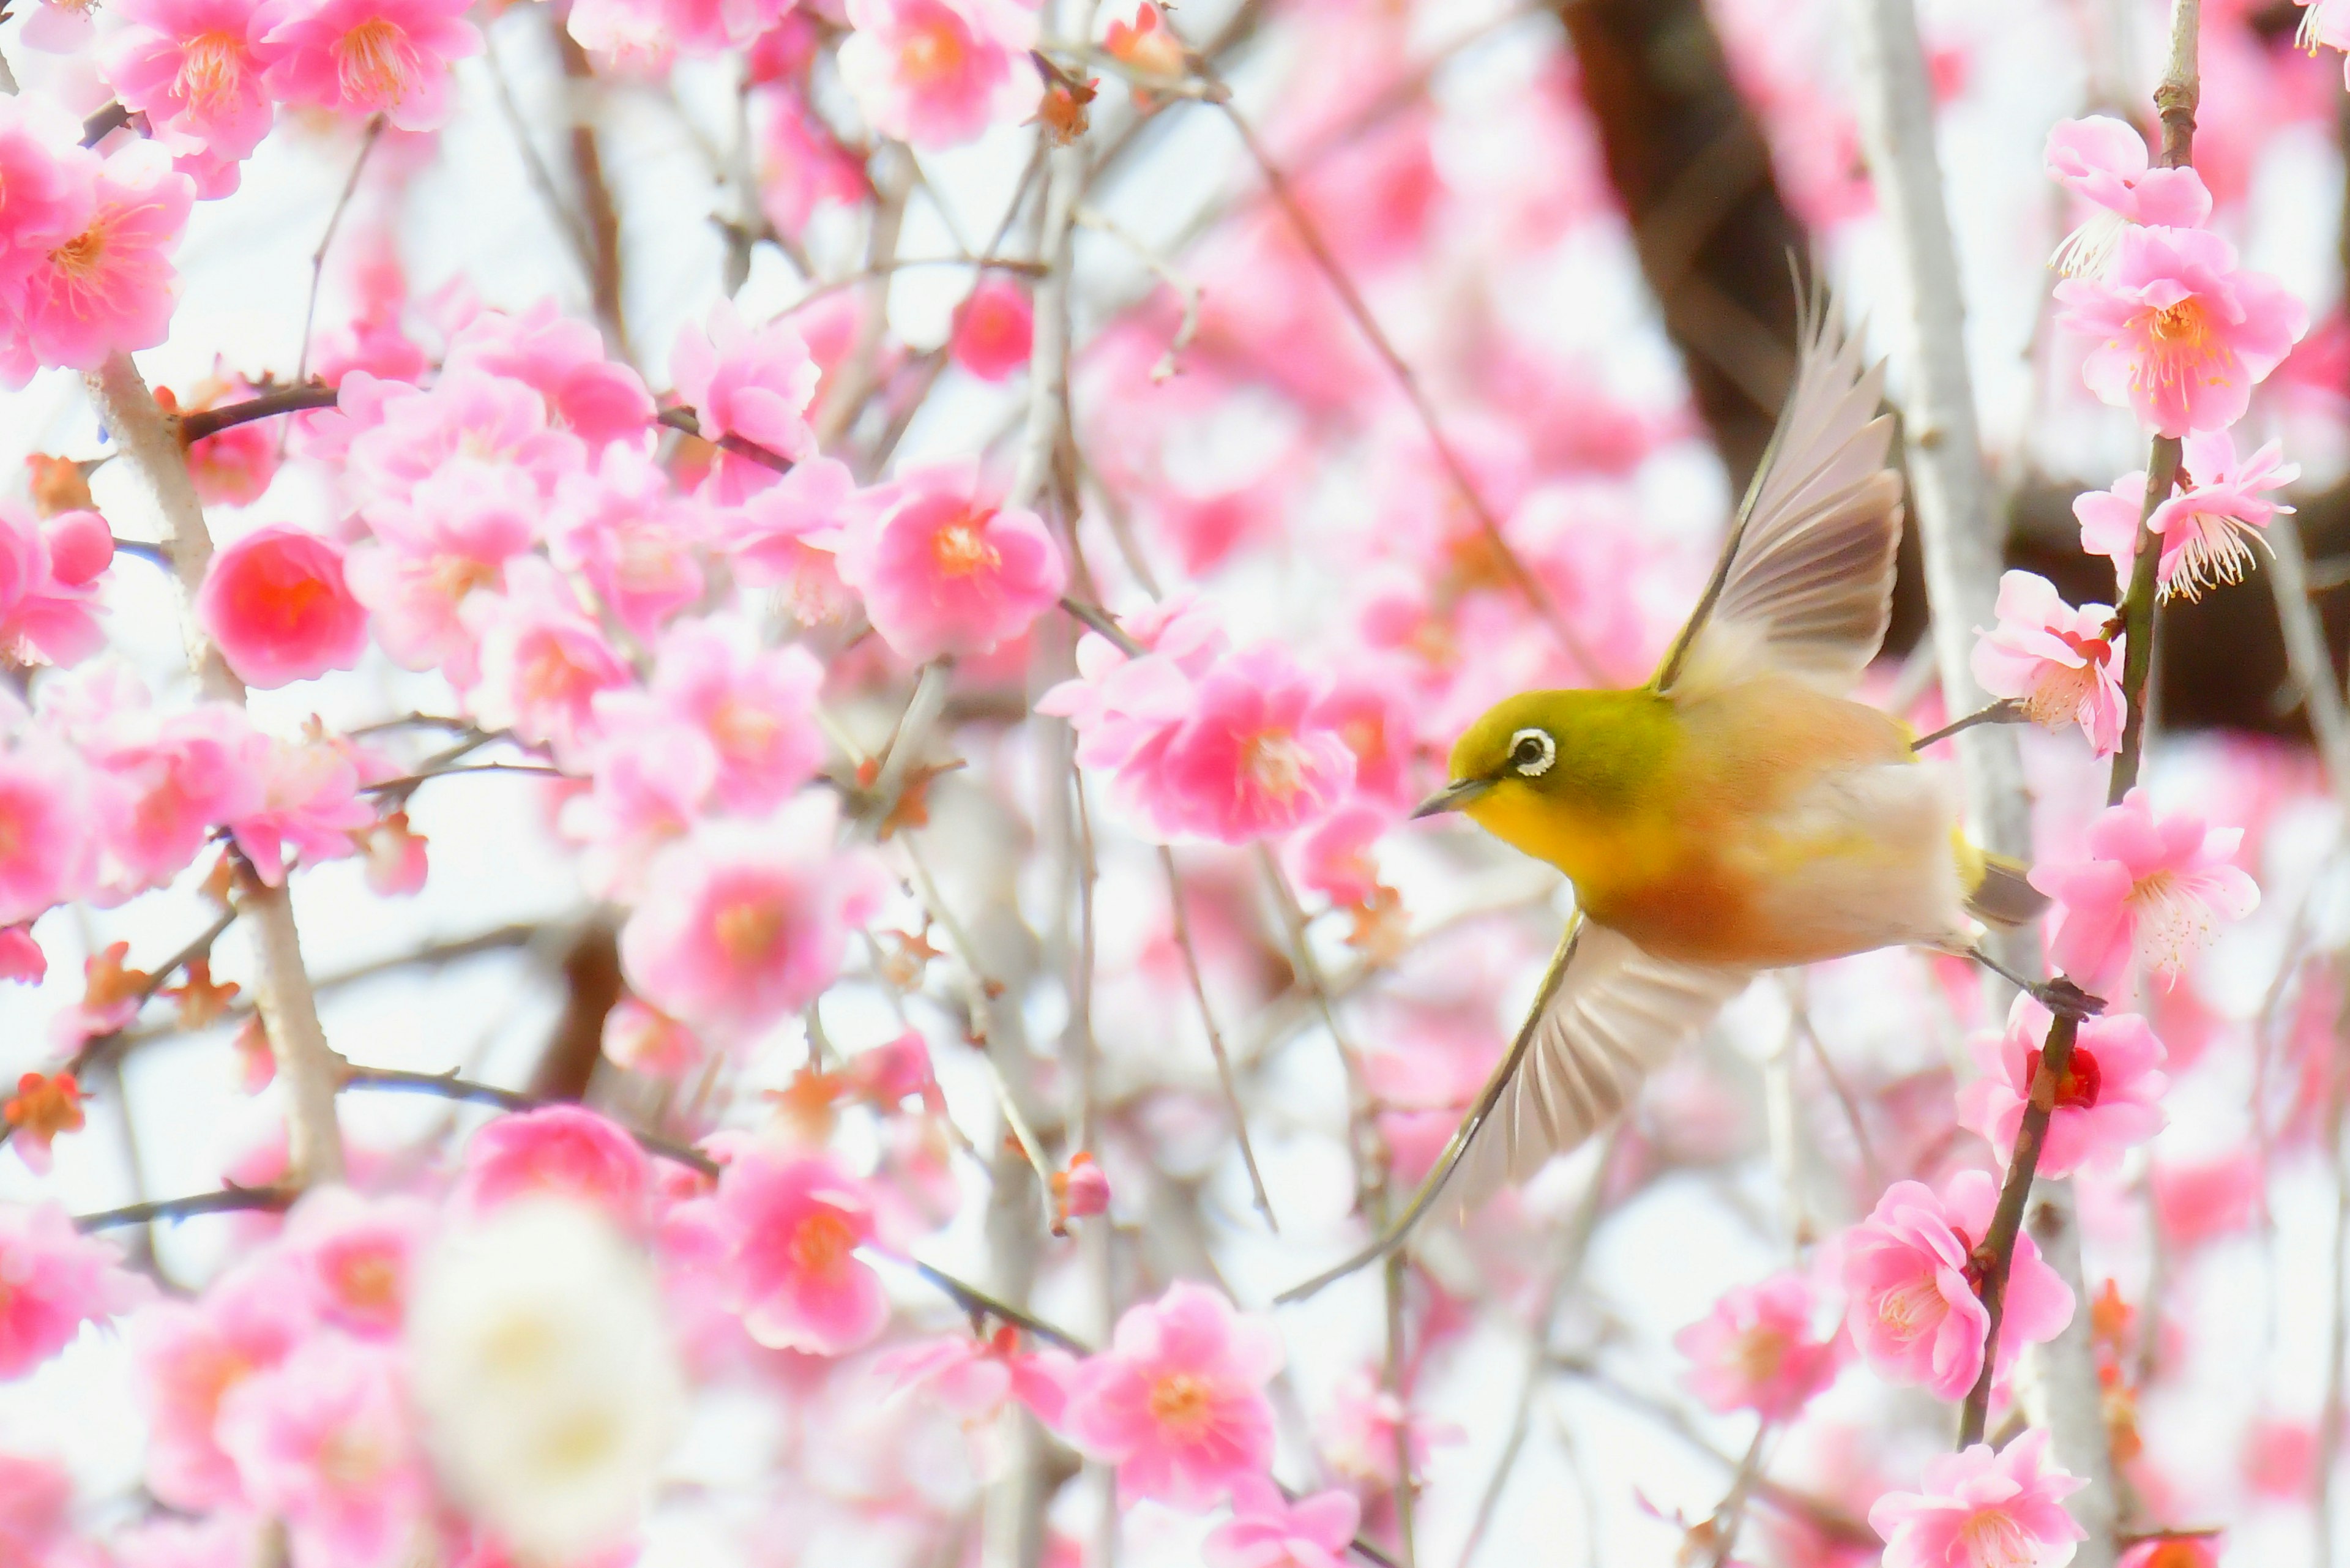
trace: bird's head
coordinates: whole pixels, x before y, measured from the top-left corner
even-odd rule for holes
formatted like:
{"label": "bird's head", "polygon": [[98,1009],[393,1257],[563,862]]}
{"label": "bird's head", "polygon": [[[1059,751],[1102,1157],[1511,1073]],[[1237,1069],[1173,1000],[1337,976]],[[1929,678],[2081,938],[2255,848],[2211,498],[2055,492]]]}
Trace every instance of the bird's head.
{"label": "bird's head", "polygon": [[1459,810],[1505,839],[1519,843],[1525,836],[1517,824],[1564,811],[1612,815],[1638,803],[1662,766],[1676,736],[1669,703],[1655,691],[1541,691],[1514,695],[1492,708],[1459,738],[1450,756],[1451,783],[1415,809],[1415,817]]}

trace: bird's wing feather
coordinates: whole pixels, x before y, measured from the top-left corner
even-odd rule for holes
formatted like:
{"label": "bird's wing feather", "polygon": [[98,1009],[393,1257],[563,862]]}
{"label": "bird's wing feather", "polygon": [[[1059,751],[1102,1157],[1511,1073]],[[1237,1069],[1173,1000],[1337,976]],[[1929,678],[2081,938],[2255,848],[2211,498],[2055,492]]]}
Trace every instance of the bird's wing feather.
{"label": "bird's wing feather", "polygon": [[1887,624],[1902,515],[1900,479],[1887,466],[1893,421],[1879,412],[1884,366],[1865,366],[1859,338],[1846,336],[1824,295],[1814,295],[1807,305],[1794,388],[1705,595],[1658,673],[1656,687],[1688,697],[1763,670],[1783,671],[1839,693],[1848,688],[1877,653]]}

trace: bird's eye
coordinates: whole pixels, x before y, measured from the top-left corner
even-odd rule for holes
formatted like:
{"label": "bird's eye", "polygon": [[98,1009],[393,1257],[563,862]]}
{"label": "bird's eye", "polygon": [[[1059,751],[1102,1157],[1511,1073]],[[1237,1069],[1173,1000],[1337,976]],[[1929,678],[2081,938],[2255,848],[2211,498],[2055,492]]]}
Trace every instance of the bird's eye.
{"label": "bird's eye", "polygon": [[1513,735],[1509,759],[1511,769],[1521,776],[1534,777],[1545,773],[1555,761],[1555,742],[1547,732],[1540,729],[1525,729]]}

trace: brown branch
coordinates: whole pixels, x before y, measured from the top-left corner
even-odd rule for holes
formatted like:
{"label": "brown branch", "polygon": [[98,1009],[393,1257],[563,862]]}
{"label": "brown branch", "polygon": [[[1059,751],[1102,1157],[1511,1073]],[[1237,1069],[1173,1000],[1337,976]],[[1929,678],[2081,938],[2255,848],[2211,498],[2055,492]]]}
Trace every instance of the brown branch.
{"label": "brown branch", "polygon": [[155,1200],[74,1217],[75,1228],[85,1232],[206,1214],[243,1210],[283,1211],[301,1197],[301,1189],[289,1187],[230,1188],[177,1199]]}
{"label": "brown branch", "polygon": [[[453,1072],[437,1074],[350,1065],[342,1075],[340,1089],[372,1089],[424,1094],[456,1101],[489,1104],[511,1112],[525,1112],[567,1103],[461,1078]],[[718,1162],[697,1149],[650,1133],[626,1128],[644,1151],[685,1166],[706,1177],[715,1178],[721,1170]]]}
{"label": "brown branch", "polygon": [[182,441],[189,445],[235,426],[284,413],[336,407],[338,396],[337,389],[317,382],[275,389],[241,401],[179,414],[176,426]]}
{"label": "brown branch", "polygon": [[[731,432],[715,439],[712,443],[725,451],[781,473],[788,473],[795,465],[794,460]],[[712,439],[702,434],[697,417],[691,409],[672,408],[660,410],[656,417],[659,423],[706,441]]]}
{"label": "brown branch", "polygon": [[549,26],[560,57],[571,105],[570,155],[573,178],[582,209],[588,243],[589,279],[593,306],[616,352],[624,358],[630,355],[625,312],[619,214],[604,168],[595,126],[580,109],[578,99],[585,86],[595,80],[590,60],[556,12],[548,11]]}

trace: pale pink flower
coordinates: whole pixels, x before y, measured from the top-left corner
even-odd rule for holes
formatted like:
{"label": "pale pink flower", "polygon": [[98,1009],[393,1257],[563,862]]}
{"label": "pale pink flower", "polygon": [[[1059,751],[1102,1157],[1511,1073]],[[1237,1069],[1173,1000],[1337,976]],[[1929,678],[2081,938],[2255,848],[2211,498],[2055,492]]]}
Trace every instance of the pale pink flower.
{"label": "pale pink flower", "polygon": [[1379,895],[1381,885],[1373,851],[1378,840],[1403,819],[1401,810],[1357,796],[1336,808],[1330,815],[1291,838],[1283,847],[1284,862],[1300,885],[1326,896],[1334,906],[1367,905]]}
{"label": "pale pink flower", "polygon": [[662,853],[651,867],[644,898],[621,931],[620,956],[631,987],[650,1003],[709,1033],[737,1036],[752,1033],[811,1002],[837,975],[850,929],[872,917],[883,888],[878,870],[859,854],[832,851],[833,807],[828,799],[805,796],[761,828],[708,827]]}
{"label": "pale pink flower", "polygon": [[22,94],[0,97],[0,291],[11,289],[45,261],[52,249],[86,230],[95,208],[98,161],[78,147],[78,128],[62,108],[39,94]]}
{"label": "pale pink flower", "polygon": [[262,0],[114,0],[107,10],[120,25],[104,36],[97,51],[99,67],[124,108],[146,114],[151,133],[175,154],[204,152],[231,161],[249,156],[270,129],[274,109],[263,77],[276,52],[261,42],[275,17]]}
{"label": "pale pink flower", "polygon": [[[679,397],[694,410],[702,436],[713,443],[731,434],[784,458],[796,461],[815,455],[815,435],[806,415],[821,375],[796,327],[782,319],[754,327],[744,323],[732,303],[722,300],[712,311],[704,327],[681,328],[671,352],[671,374]],[[732,506],[776,481],[774,468],[720,448],[714,455],[710,487],[713,500]]]}
{"label": "pale pink flower", "polygon": [[0,927],[0,979],[17,983],[39,984],[48,970],[46,955],[26,924]]}
{"label": "pale pink flower", "polygon": [[145,1280],[123,1268],[121,1251],[108,1241],[82,1235],[57,1204],[46,1201],[35,1205],[0,1204],[0,1379],[18,1378],[72,1342],[83,1323],[106,1320],[144,1302],[151,1293]]}
{"label": "pale pink flower", "polygon": [[2255,557],[2254,545],[2272,516],[2294,510],[2267,496],[2300,476],[2299,465],[2281,462],[2282,442],[2269,441],[2239,463],[2233,437],[2225,430],[2187,436],[2184,441],[2179,489],[2156,508],[2147,527],[2162,539],[2158,578],[2163,595],[2197,598],[2204,587],[2240,582]]}
{"label": "pale pink flower", "polygon": [[1408,1450],[1409,1468],[1415,1477],[1423,1473],[1436,1447],[1461,1442],[1467,1434],[1457,1424],[1431,1419],[1411,1408],[1406,1394],[1390,1386],[1378,1367],[1361,1364],[1339,1379],[1314,1426],[1316,1441],[1333,1471],[1351,1483],[1369,1490],[1392,1492],[1399,1481],[1399,1444]]}
{"label": "pale pink flower", "polygon": [[1792,1420],[1809,1400],[1835,1378],[1845,1343],[1835,1332],[1817,1332],[1821,1294],[1808,1275],[1787,1271],[1754,1285],[1733,1287],[1720,1298],[1711,1314],[1679,1332],[1673,1345],[1693,1363],[1686,1379],[1700,1401],[1717,1413],[1749,1408],[1773,1424]]}
{"label": "pale pink flower", "polygon": [[1214,614],[1191,595],[1177,595],[1139,615],[1126,617],[1122,629],[1145,650],[1135,658],[1092,631],[1079,639],[1075,654],[1077,676],[1047,691],[1036,702],[1037,711],[1068,718],[1078,737],[1077,762],[1087,769],[1120,771],[1191,711],[1194,681],[1224,655],[1229,642]]}
{"label": "pale pink flower", "polygon": [[473,714],[488,729],[511,729],[525,743],[550,745],[559,765],[572,765],[589,753],[598,732],[594,706],[598,693],[629,683],[629,671],[595,621],[580,607],[570,588],[546,561],[525,554],[507,564],[505,593],[475,597],[463,607],[463,624],[479,638],[479,680],[467,696]]}
{"label": "pale pink flower", "polygon": [[2063,1500],[2087,1483],[2047,1464],[2048,1432],[2033,1428],[1996,1452],[1986,1443],[1928,1459],[1919,1493],[1888,1492],[1870,1507],[1867,1523],[1887,1541],[1883,1568],[2057,1568],[2071,1562],[2085,1532],[2063,1506]]}
{"label": "pale pink flower", "polygon": [[2260,1210],[2267,1180],[2259,1151],[2246,1147],[2201,1160],[2154,1160],[2147,1173],[2155,1213],[2169,1245],[2181,1251],[2247,1229]]}
{"label": "pale pink flower", "polygon": [[477,680],[476,639],[461,611],[473,594],[503,588],[505,563],[531,546],[543,502],[532,476],[517,468],[460,458],[419,483],[407,501],[385,501],[369,507],[374,536],[352,546],[346,560],[346,578],[353,597],[371,613],[376,638],[392,659],[411,670],[441,669],[461,688]]}
{"label": "pale pink flower", "polygon": [[1075,1374],[1061,1424],[1066,1435],[1092,1458],[1117,1465],[1119,1493],[1195,1510],[1215,1505],[1235,1484],[1266,1473],[1273,1457],[1274,1418],[1263,1388],[1283,1364],[1284,1353],[1277,1331],[1263,1318],[1236,1314],[1220,1293],[1201,1285],[1179,1282],[1156,1301],[1128,1309],[1117,1324],[1110,1348],[1083,1362]]}
{"label": "pale pink flower", "polygon": [[599,1208],[626,1228],[634,1229],[644,1223],[653,1179],[649,1159],[630,1135],[606,1117],[578,1106],[556,1106],[501,1117],[479,1129],[467,1144],[457,1199],[477,1210],[488,1210],[525,1197],[555,1196],[576,1199]]}
{"label": "pale pink flower", "polygon": [[73,1486],[69,1474],[55,1461],[0,1453],[0,1562],[15,1568],[44,1568],[55,1562],[61,1568],[72,1568],[73,1559],[50,1557],[51,1549],[61,1545],[67,1536]]}
{"label": "pale pink flower", "polygon": [[1980,632],[1970,660],[1975,680],[1992,696],[2020,701],[2030,721],[2052,731],[2077,723],[2099,758],[2117,750],[2127,712],[2121,680],[2126,637],[2110,628],[2116,612],[2109,605],[2068,606],[2047,579],[2026,571],[2003,573],[1996,606],[1997,626]]}
{"label": "pale pink flower", "polygon": [[74,740],[93,770],[98,787],[93,794],[108,856],[107,882],[123,893],[167,884],[192,862],[213,827],[260,810],[264,798],[263,773],[269,742],[255,732],[242,707],[208,701],[172,713],[134,707]]}
{"label": "pale pink flower", "polygon": [[[2167,1121],[2158,1103],[2168,1085],[2163,1047],[2144,1018],[2135,1013],[2108,1013],[2081,1023],[2071,1064],[2058,1084],[2038,1169],[2051,1178],[2066,1176],[2085,1164],[2109,1168],[2124,1152],[2158,1133]],[[2009,1161],[2052,1021],[2048,1011],[2027,995],[2017,996],[2004,1030],[1977,1031],[1969,1045],[1981,1075],[1960,1092],[1960,1122],[1987,1138],[2002,1163]]]}
{"label": "pale pink flower", "polygon": [[856,1254],[874,1235],[873,1204],[864,1184],[842,1172],[827,1155],[784,1156],[747,1147],[724,1165],[712,1213],[726,1252],[719,1286],[754,1341],[769,1347],[838,1356],[878,1338],[888,1320],[889,1303],[877,1272]]}
{"label": "pale pink flower", "polygon": [[405,131],[434,130],[450,116],[453,62],[481,50],[481,35],[464,16],[471,0],[268,0],[265,47],[276,54],[265,77],[272,97],[290,105],[315,105],[356,118],[382,113],[391,126]]}
{"label": "pale pink flower", "polygon": [[837,136],[798,92],[781,88],[758,95],[767,107],[760,126],[759,193],[762,212],[781,234],[797,239],[820,206],[853,207],[867,199],[870,190],[863,162],[846,150]]}
{"label": "pale pink flower", "polygon": [[97,651],[105,642],[99,621],[98,578],[112,561],[111,530],[95,512],[72,511],[43,522],[16,503],[0,498],[0,653],[22,665],[71,665]]}
{"label": "pale pink flower", "polygon": [[856,604],[854,595],[840,582],[835,555],[840,524],[856,487],[848,469],[836,460],[811,457],[727,514],[722,527],[723,543],[742,583],[778,587],[792,616],[805,627],[841,620]]}
{"label": "pale pink flower", "polygon": [[2115,564],[2117,598],[2125,591],[2132,574],[2137,530],[2144,512],[2147,474],[2143,469],[2124,473],[2106,490],[2084,492],[2076,496],[2072,507],[2080,527],[2081,543],[2085,553],[2106,556]]}
{"label": "pale pink flower", "polygon": [[990,0],[847,0],[847,16],[855,31],[839,46],[838,70],[864,118],[879,133],[927,150],[949,147],[973,140],[993,124],[1010,123],[1033,109],[1041,88],[1035,72],[1022,54],[1034,34],[1033,14],[1024,16],[1015,5],[990,4]]}
{"label": "pale pink flower", "polygon": [[718,777],[720,763],[712,737],[681,718],[669,713],[639,689],[629,688],[603,693],[598,704],[599,742],[593,762],[591,789],[564,803],[559,820],[564,832],[584,845],[579,868],[582,883],[595,897],[633,902],[642,896],[645,873],[654,856],[688,834],[701,815]]}
{"label": "pale pink flower", "polygon": [[1012,1398],[1056,1418],[1066,1402],[1065,1377],[1075,1363],[1057,1352],[1020,1353],[1017,1330],[1007,1326],[987,1340],[959,1333],[899,1345],[875,1357],[873,1372],[906,1393],[915,1392],[941,1405],[967,1425],[993,1418]]}
{"label": "pale pink flower", "polygon": [[218,1427],[220,1446],[234,1459],[246,1501],[286,1522],[297,1561],[332,1563],[338,1568],[386,1568],[405,1559],[434,1504],[401,1385],[399,1354],[392,1348],[320,1333],[306,1340],[276,1366],[239,1382],[221,1401]]}
{"label": "pale pink flower", "polygon": [[[1887,1189],[1870,1216],[1846,1235],[1842,1278],[1850,1296],[1846,1323],[1859,1354],[1881,1377],[1924,1386],[1942,1398],[1957,1400],[1970,1391],[1981,1370],[1989,1315],[1975,1295],[1973,1248],[1988,1235],[1998,1184],[1987,1171],[1963,1170],[1952,1176],[1939,1197],[1919,1181],[1900,1181]],[[2003,1305],[1999,1351],[2008,1362],[2028,1343],[2044,1342],[2062,1330],[2074,1309],[2071,1293],[2043,1260],[2034,1241],[2026,1233],[2017,1239]]]}
{"label": "pale pink flower", "polygon": [[2241,828],[2207,828],[2202,818],[2185,814],[2156,819],[2142,789],[2136,789],[2090,823],[2083,859],[2043,861],[2030,873],[2033,886],[2057,902],[2048,945],[2052,963],[2092,992],[2119,982],[2133,961],[2167,983],[2174,981],[2189,959],[2212,939],[2220,921],[2242,919],[2257,907],[2260,892],[2251,878],[2230,861],[2242,836]]}
{"label": "pale pink flower", "polygon": [[567,475],[558,485],[548,531],[549,555],[558,566],[582,576],[620,625],[640,639],[651,639],[671,616],[702,598],[705,582],[698,554],[712,531],[711,512],[703,503],[676,492],[664,470],[632,447],[616,445],[606,451],[595,474]]}
{"label": "pale pink flower", "polygon": [[359,848],[352,836],[375,822],[375,810],[359,794],[362,783],[357,761],[347,748],[328,741],[287,742],[270,740],[261,759],[262,800],[256,810],[231,820],[229,826],[237,846],[265,884],[281,886],[289,867],[289,848],[307,865],[353,856]]}
{"label": "pale pink flower", "polygon": [[0,922],[13,924],[31,919],[55,905],[80,896],[88,889],[95,861],[94,826],[86,774],[60,748],[34,740],[0,753]]}
{"label": "pale pink flower", "polygon": [[196,1511],[239,1499],[237,1471],[217,1443],[217,1422],[223,1399],[241,1383],[278,1364],[311,1328],[308,1294],[276,1259],[234,1267],[209,1287],[198,1303],[166,1301],[150,1307],[132,1320],[130,1339],[138,1375],[133,1383],[148,1418],[147,1482],[158,1498],[173,1507]]}
{"label": "pale pink flower", "polygon": [[996,273],[983,272],[976,286],[953,311],[949,348],[955,363],[975,377],[993,383],[1003,381],[1029,365],[1033,336],[1033,307],[1028,288],[1011,278]]}
{"label": "pale pink flower", "polygon": [[321,1322],[364,1339],[390,1340],[400,1334],[417,1258],[435,1227],[433,1208],[419,1199],[403,1197],[365,1198],[346,1187],[313,1189],[290,1212],[283,1236],[283,1251],[307,1289],[310,1307]]}
{"label": "pale pink flower", "polygon": [[910,662],[986,652],[1023,632],[1057,602],[1066,580],[1059,547],[1035,513],[986,501],[976,463],[950,463],[917,469],[859,497],[851,509],[837,551],[841,580],[860,594],[874,628],[898,655]]}
{"label": "pale pink flower", "polygon": [[[360,510],[371,522],[384,509],[411,500],[423,482],[462,459],[465,463],[512,467],[528,477],[540,497],[550,497],[562,475],[586,468],[588,449],[579,436],[551,425],[546,400],[535,386],[473,368],[446,371],[428,391],[351,377],[338,389],[338,411],[346,427],[337,437],[348,449],[349,492],[364,498]],[[314,446],[314,455],[332,457],[333,441]]]}
{"label": "pale pink flower", "polygon": [[[753,815],[777,807],[816,774],[825,756],[825,742],[814,718],[825,670],[814,657],[798,645],[763,649],[749,626],[740,620],[715,618],[678,622],[662,639],[646,701],[667,717],[692,726],[707,737],[717,764],[712,795],[727,811]],[[604,698],[604,704],[625,703],[634,693]]]}
{"label": "pale pink flower", "polygon": [[676,1079],[707,1059],[707,1052],[690,1028],[630,997],[624,997],[606,1017],[602,1036],[602,1051],[606,1057],[621,1068],[660,1078]]}
{"label": "pale pink flower", "polygon": [[35,262],[6,311],[11,320],[0,348],[0,372],[19,386],[39,367],[96,369],[109,355],[156,347],[167,336],[179,283],[171,258],[195,197],[190,179],[172,170],[170,155],[154,142],[133,141],[99,161],[95,155],[68,149],[76,167],[66,178],[90,192],[78,229],[55,243]]}
{"label": "pale pink flower", "polygon": [[405,812],[395,811],[377,820],[362,832],[360,852],[366,862],[365,877],[370,890],[380,897],[408,897],[421,891],[429,877],[428,837],[411,829]]}
{"label": "pale pink flower", "polygon": [[2113,406],[2133,408],[2140,421],[2166,437],[2221,429],[2243,416],[2251,389],[2281,363],[2307,327],[2307,308],[2272,276],[2238,269],[2235,249],[2221,237],[2202,230],[2132,227],[2116,239],[2112,265],[2101,276],[2064,279],[2056,287],[2063,326],[2096,342],[2083,364],[2089,389]]}
{"label": "pale pink flower", "polygon": [[490,309],[479,312],[452,336],[443,361],[444,369],[475,369],[532,387],[543,396],[550,426],[574,433],[594,450],[622,441],[639,444],[651,429],[656,408],[637,371],[607,357],[602,336],[591,323],[563,315],[553,300],[543,300],[517,316]]}
{"label": "pale pink flower", "polygon": [[249,685],[269,689],[355,666],[368,639],[366,612],[346,586],[342,546],[296,526],[279,524],[257,528],[222,549],[212,561],[194,604],[194,615],[234,672]]}
{"label": "pale pink flower", "polygon": [[[2350,53],[2350,6],[2342,0],[2294,0],[2304,8],[2297,31],[2296,43],[2305,51],[2314,54],[2321,45]],[[2345,58],[2345,86],[2350,86],[2350,58]]]}
{"label": "pale pink flower", "polygon": [[1333,1490],[1289,1502],[1268,1479],[1253,1475],[1233,1482],[1232,1519],[1211,1532],[1201,1547],[1205,1568],[1348,1568],[1350,1545],[1361,1520],[1358,1500],[1344,1490]]}
{"label": "pale pink flower", "polygon": [[2136,128],[2110,116],[2092,116],[2057,123],[2046,138],[2045,161],[2050,175],[2068,190],[2101,209],[2098,214],[2076,229],[2058,248],[2054,263],[2066,273],[2091,271],[2103,263],[2124,223],[2198,229],[2210,215],[2212,198],[2193,167],[2151,168],[2147,144]]}
{"label": "pale pink flower", "polygon": [[599,71],[625,77],[650,78],[667,72],[674,58],[678,41],[660,0],[576,0],[566,14],[566,28],[575,41],[593,57]]}

